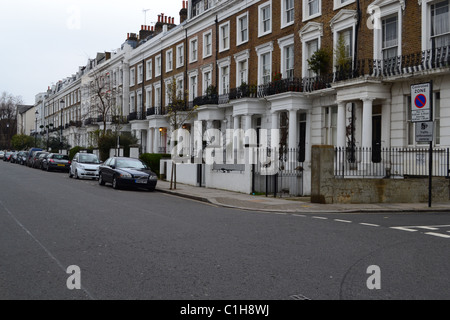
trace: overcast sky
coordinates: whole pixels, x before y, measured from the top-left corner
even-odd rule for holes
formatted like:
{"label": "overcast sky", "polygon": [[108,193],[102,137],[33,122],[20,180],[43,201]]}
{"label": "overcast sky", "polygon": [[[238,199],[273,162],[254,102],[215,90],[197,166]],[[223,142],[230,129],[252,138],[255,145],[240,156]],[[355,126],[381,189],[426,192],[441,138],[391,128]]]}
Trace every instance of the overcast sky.
{"label": "overcast sky", "polygon": [[[47,91],[47,87],[77,72],[79,66],[85,65],[88,58],[95,58],[97,52],[111,51],[119,48],[126,39],[127,33],[138,33],[146,18],[147,25],[153,25],[157,20],[157,15],[162,13],[175,18],[175,23],[179,25],[179,12],[182,7],[182,0],[74,0],[0,0],[0,93],[5,91],[16,96],[22,96],[24,103],[33,105],[36,94]],[[150,9],[145,16],[143,9]]]}

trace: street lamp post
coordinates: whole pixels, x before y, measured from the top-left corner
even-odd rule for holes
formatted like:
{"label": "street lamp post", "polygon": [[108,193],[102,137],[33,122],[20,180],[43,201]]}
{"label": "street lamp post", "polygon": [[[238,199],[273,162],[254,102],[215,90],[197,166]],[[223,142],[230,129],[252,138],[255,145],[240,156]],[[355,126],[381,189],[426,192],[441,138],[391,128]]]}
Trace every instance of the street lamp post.
{"label": "street lamp post", "polygon": [[48,124],[50,125],[46,125],[47,131],[47,151],[49,151],[49,135],[50,127],[53,127],[53,124]]}
{"label": "street lamp post", "polygon": [[63,100],[60,101],[61,113],[61,120],[60,141],[60,148],[62,152],[63,144],[63,126],[64,128],[63,121],[63,111],[65,103],[65,101]]}
{"label": "street lamp post", "polygon": [[6,124],[7,132],[7,136],[6,134],[8,143],[8,148],[9,150],[11,146],[10,133],[10,129],[9,131],[10,124],[8,123]]}
{"label": "street lamp post", "polygon": [[34,136],[35,134],[35,141],[34,146],[36,149],[37,143],[37,117],[39,114],[39,113],[36,109],[35,116],[36,114],[35,121],[35,131]]}

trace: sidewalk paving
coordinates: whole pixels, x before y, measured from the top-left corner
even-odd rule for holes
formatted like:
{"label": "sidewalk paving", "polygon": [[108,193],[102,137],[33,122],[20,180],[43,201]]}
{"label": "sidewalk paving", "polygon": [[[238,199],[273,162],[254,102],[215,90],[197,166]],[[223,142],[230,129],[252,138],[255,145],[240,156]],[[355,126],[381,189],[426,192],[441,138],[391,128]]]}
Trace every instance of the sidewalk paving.
{"label": "sidewalk paving", "polygon": [[450,212],[450,202],[440,203],[433,203],[431,208],[428,207],[428,203],[401,203],[387,204],[383,203],[377,204],[321,204],[311,203],[309,197],[295,198],[274,198],[272,193],[269,197],[261,196],[256,196],[235,192],[215,189],[196,187],[177,183],[177,190],[170,190],[170,182],[158,180],[157,191],[208,203],[218,206],[246,210],[269,212],[298,213],[369,213],[392,212]]}

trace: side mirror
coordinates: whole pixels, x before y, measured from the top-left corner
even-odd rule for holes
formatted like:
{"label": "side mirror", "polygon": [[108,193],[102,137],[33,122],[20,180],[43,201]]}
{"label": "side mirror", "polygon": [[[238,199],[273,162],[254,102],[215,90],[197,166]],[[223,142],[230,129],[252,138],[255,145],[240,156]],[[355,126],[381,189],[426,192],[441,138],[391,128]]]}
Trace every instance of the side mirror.
{"label": "side mirror", "polygon": [[113,169],[117,168],[113,165],[110,166],[112,170]]}

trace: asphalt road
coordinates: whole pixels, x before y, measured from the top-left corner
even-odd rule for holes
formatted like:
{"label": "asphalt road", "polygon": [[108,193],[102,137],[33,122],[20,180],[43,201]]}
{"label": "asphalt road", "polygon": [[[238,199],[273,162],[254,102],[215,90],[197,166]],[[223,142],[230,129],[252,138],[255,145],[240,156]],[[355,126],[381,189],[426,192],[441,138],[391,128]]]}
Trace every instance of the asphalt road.
{"label": "asphalt road", "polygon": [[[94,181],[70,180],[67,174],[46,172],[0,161],[0,299],[65,299],[226,300],[367,299],[450,299],[450,239],[443,236],[450,235],[450,214],[351,214],[305,215],[279,214],[243,211],[221,208],[157,192],[113,190],[110,186],[101,187]],[[66,281],[74,274],[66,272],[69,266],[79,266],[81,289],[69,290]],[[376,274],[380,288],[368,289],[368,279]],[[372,273],[370,266],[378,266],[380,273]]]}

